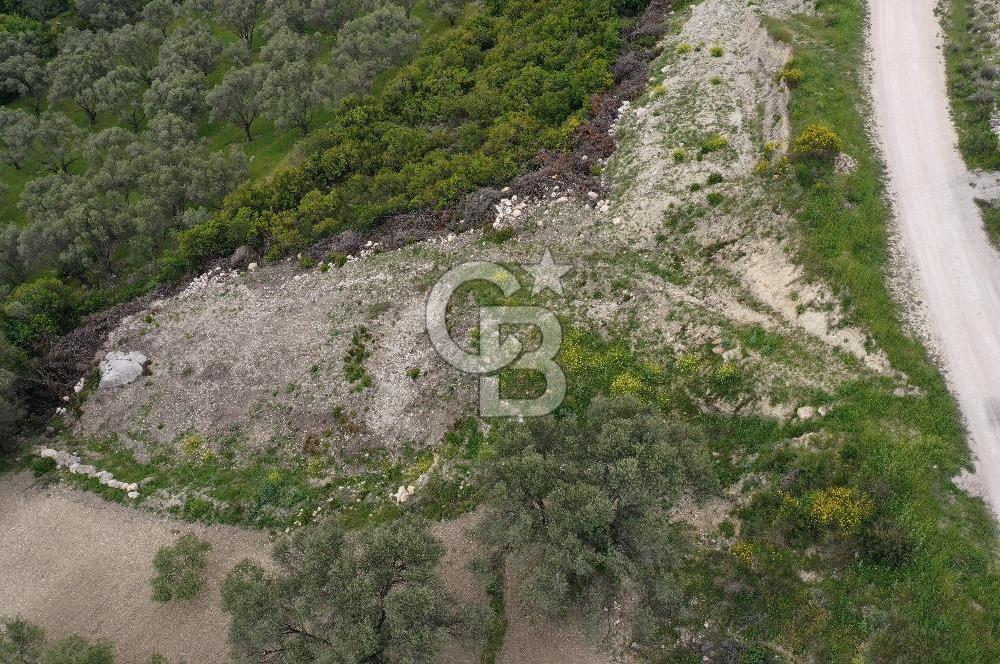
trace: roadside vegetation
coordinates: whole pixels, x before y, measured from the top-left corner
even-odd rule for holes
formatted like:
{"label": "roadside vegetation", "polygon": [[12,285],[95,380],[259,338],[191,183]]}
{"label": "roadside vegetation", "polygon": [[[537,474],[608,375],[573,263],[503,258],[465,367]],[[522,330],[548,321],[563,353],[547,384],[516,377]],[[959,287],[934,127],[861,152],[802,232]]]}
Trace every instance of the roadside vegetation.
{"label": "roadside vegetation", "polygon": [[[758,502],[753,521],[765,527],[761,534],[783,531],[791,552],[819,542],[838,580],[823,587],[832,595],[828,604],[789,614],[780,602],[765,602],[799,644],[814,640],[814,651],[826,659],[849,659],[859,652],[876,662],[903,658],[925,661],[990,661],[998,658],[1000,644],[990,626],[1000,615],[1000,580],[992,564],[996,543],[995,526],[983,503],[958,491],[949,480],[970,462],[958,416],[944,383],[917,340],[901,327],[899,311],[887,290],[889,217],[880,165],[869,142],[863,111],[867,95],[860,78],[863,57],[864,9],[861,1],[819,2],[820,17],[797,19],[781,26],[784,36],[792,35],[796,66],[804,74],[792,93],[790,110],[794,134],[819,123],[834,130],[858,165],[852,173],[838,173],[830,166],[795,164],[795,176],[786,193],[786,203],[794,209],[803,230],[802,263],[833,285],[849,310],[921,391],[918,397],[898,398],[876,382],[861,382],[838,395],[847,404],[836,417],[835,440],[812,455],[774,458],[778,468],[798,469],[793,486]],[[779,561],[767,540],[749,537],[755,552],[750,564],[763,589],[772,594],[765,570]],[[864,615],[857,610],[873,597],[884,601],[876,617]],[[841,483],[854,488],[836,497],[828,492]],[[853,513],[861,522],[845,528],[853,519],[823,515]]]}
{"label": "roadside vegetation", "polygon": [[996,248],[1000,248],[1000,204],[993,202],[977,201],[982,215],[986,232],[990,240]]}
{"label": "roadside vegetation", "polygon": [[942,0],[939,8],[946,37],[945,54],[949,91],[953,115],[959,134],[959,148],[970,168],[986,170],[1000,170],[1000,139],[991,127],[991,119],[997,112],[998,88],[1000,84],[1000,46],[997,35],[1000,24],[1000,11],[995,3],[976,0]]}

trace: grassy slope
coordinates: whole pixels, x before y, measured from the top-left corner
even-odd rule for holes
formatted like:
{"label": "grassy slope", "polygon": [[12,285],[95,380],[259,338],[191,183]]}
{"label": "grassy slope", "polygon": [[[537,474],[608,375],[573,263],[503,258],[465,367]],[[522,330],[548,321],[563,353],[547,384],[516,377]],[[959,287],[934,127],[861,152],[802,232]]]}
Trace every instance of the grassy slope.
{"label": "grassy slope", "polygon": [[[804,181],[792,186],[788,194],[803,229],[802,262],[817,276],[828,279],[893,363],[926,393],[922,398],[895,398],[879,384],[859,383],[840,396],[847,405],[837,413],[835,427],[853,441],[848,463],[842,449],[839,460],[858,482],[885,502],[880,505],[917,542],[914,560],[900,569],[852,563],[828,590],[838,599],[829,605],[837,631],[824,634],[814,647],[838,660],[851,658],[852,643],[858,654],[878,652],[877,662],[901,656],[911,661],[996,661],[1000,656],[1000,636],[995,628],[1000,617],[1000,581],[995,568],[995,527],[983,504],[956,491],[949,480],[969,458],[957,413],[940,375],[929,362],[920,343],[900,326],[898,311],[886,288],[889,213],[884,196],[882,169],[866,133],[866,108],[857,101],[868,97],[859,79],[863,66],[864,9],[861,0],[820,1],[821,16],[784,25],[793,37],[797,65],[805,72],[804,81],[792,96],[790,109],[795,133],[814,122],[829,125],[844,139],[845,151],[859,160],[857,172],[844,176],[830,174],[815,183]],[[883,600],[884,614],[879,622],[857,613],[858,607]]]}

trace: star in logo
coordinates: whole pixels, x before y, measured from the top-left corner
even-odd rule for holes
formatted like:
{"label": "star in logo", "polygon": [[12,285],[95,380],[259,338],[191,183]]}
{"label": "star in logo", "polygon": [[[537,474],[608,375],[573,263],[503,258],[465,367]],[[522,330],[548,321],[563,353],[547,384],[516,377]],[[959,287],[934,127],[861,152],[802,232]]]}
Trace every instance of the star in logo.
{"label": "star in logo", "polygon": [[559,295],[563,294],[560,278],[572,268],[568,265],[560,265],[555,263],[549,250],[547,248],[538,264],[523,266],[533,277],[532,295],[536,295],[546,289],[546,288]]}

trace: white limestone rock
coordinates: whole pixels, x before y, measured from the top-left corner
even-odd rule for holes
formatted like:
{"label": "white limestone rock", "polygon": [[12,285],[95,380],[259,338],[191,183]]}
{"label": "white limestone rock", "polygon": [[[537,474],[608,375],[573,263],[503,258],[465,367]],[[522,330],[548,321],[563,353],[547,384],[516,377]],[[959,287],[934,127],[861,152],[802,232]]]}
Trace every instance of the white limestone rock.
{"label": "white limestone rock", "polygon": [[101,376],[99,389],[109,389],[126,385],[134,381],[143,375],[148,359],[145,355],[137,351],[126,352],[112,351],[100,362],[99,368]]}

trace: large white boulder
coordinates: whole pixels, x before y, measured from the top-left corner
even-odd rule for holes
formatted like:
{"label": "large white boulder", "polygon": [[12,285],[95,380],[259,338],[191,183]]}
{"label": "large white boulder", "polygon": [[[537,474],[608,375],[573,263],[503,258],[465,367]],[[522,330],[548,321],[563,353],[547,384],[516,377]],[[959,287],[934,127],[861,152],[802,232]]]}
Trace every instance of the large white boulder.
{"label": "large white boulder", "polygon": [[144,368],[148,361],[145,355],[137,351],[126,352],[112,351],[100,362],[99,368],[101,376],[99,389],[108,389],[126,385],[134,381],[144,373]]}

